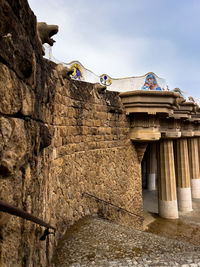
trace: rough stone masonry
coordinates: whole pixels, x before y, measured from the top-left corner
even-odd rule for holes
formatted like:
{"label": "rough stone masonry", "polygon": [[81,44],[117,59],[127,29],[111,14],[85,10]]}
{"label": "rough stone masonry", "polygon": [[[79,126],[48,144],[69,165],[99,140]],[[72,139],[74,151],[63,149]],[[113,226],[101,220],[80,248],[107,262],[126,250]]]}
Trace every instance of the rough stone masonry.
{"label": "rough stone masonry", "polygon": [[[54,247],[69,226],[82,217],[89,215],[98,215],[122,224],[130,225],[140,230],[142,226],[142,199],[140,165],[134,145],[130,140],[128,136],[130,126],[117,93],[100,90],[93,84],[62,78],[56,64],[43,58],[43,49],[37,34],[36,19],[26,0],[0,0],[0,131],[0,199],[5,201],[34,215],[57,227],[56,236],[50,235],[44,242],[38,241],[44,229],[34,223],[0,212],[0,266],[50,266]],[[87,192],[136,214],[137,217],[97,201],[95,199],[81,196],[83,192]]]}

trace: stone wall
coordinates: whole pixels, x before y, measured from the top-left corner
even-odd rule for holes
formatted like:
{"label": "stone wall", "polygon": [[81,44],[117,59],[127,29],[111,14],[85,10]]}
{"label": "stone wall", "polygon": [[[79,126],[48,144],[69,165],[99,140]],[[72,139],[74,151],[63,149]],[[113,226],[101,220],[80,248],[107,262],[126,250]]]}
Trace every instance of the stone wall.
{"label": "stone wall", "polygon": [[[140,174],[140,168],[134,147],[128,138],[129,124],[124,114],[119,100],[118,93],[112,92],[107,92],[100,94],[94,89],[93,85],[82,82],[74,81],[66,81],[63,87],[58,84],[55,96],[55,105],[52,131],[54,136],[52,142],[52,160],[50,166],[51,179],[55,180],[54,189],[58,194],[52,194],[52,203],[64,205],[64,209],[60,210],[60,217],[64,224],[76,220],[81,216],[98,213],[98,205],[94,199],[82,197],[82,193],[85,192],[92,194],[102,199],[113,203],[137,214],[141,212],[141,197],[141,193]],[[122,216],[113,208],[109,208],[109,212],[105,216],[114,216],[115,219],[123,220],[124,212]],[[141,222],[137,217],[133,217],[129,215],[127,222],[139,227]],[[68,214],[72,214],[72,218],[69,218]],[[63,212],[67,214],[64,217]],[[63,195],[63,199],[59,196]]]}
{"label": "stone wall", "polygon": [[[129,128],[129,122],[126,117],[117,92],[106,92],[99,93],[95,86],[88,83],[63,79],[55,64],[42,57],[42,48],[36,33],[36,19],[25,0],[12,1],[0,0],[0,15],[3,21],[0,25],[0,135],[0,199],[21,208],[50,223],[58,228],[55,237],[51,235],[47,237],[46,241],[38,241],[44,229],[34,223],[0,212],[0,266],[50,266],[53,249],[67,228],[80,218],[89,215],[98,215],[114,221],[140,229],[142,225],[142,204],[140,163],[134,146],[128,138]],[[81,193],[86,192],[125,209],[140,216],[134,215],[104,204]]]}

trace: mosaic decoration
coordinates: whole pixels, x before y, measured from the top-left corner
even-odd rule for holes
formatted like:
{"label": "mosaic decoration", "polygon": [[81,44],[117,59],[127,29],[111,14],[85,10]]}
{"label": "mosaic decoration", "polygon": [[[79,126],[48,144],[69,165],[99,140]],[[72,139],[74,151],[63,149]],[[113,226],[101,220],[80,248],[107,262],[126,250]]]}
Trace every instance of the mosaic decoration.
{"label": "mosaic decoration", "polygon": [[180,94],[180,96],[182,96],[184,98],[183,92],[178,88],[174,88],[172,91]]}
{"label": "mosaic decoration", "polygon": [[138,90],[158,90],[162,91],[166,90],[169,91],[166,81],[162,78],[158,77],[157,75],[152,72],[150,72],[144,75],[136,77],[136,76],[131,77],[117,78],[112,78],[108,75],[104,73],[101,75],[97,75],[88,69],[83,66],[80,62],[76,60],[77,61],[72,61],[68,63],[63,63],[65,66],[69,68],[73,68],[73,73],[70,77],[75,80],[83,81],[94,84],[99,83],[105,87],[107,87],[107,90],[121,92],[131,91]]}
{"label": "mosaic decoration", "polygon": [[141,89],[144,90],[153,90],[162,91],[161,87],[159,86],[155,77],[154,74],[151,73],[147,75],[145,80],[145,84],[143,85]]}
{"label": "mosaic decoration", "polygon": [[82,70],[80,65],[78,64],[74,64],[70,66],[72,67],[71,68],[75,71],[72,73],[72,78],[78,80],[83,80],[84,79]]}
{"label": "mosaic decoration", "polygon": [[189,98],[188,96],[188,100],[191,102],[195,103],[195,102],[194,98],[190,96]]}
{"label": "mosaic decoration", "polygon": [[104,74],[100,76],[100,82],[102,85],[109,86],[112,84],[111,78],[107,75]]}

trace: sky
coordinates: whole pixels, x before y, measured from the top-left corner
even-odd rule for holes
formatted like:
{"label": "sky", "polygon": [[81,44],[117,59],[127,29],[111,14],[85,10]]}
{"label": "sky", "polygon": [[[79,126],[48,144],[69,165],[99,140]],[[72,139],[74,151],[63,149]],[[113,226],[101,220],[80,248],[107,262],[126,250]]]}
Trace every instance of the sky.
{"label": "sky", "polygon": [[37,17],[38,22],[43,21],[49,24],[55,24],[59,26],[59,33],[53,37],[56,42],[52,49],[52,54],[58,61],[68,63],[73,60],[77,60],[81,62],[83,66],[98,75],[105,73],[114,78],[119,78],[144,75],[149,72],[153,72],[162,78],[166,79],[170,90],[176,87],[180,88],[185,94],[185,96],[192,96],[200,101],[200,0],[78,0],[74,1],[64,0],[28,0],[30,6]]}

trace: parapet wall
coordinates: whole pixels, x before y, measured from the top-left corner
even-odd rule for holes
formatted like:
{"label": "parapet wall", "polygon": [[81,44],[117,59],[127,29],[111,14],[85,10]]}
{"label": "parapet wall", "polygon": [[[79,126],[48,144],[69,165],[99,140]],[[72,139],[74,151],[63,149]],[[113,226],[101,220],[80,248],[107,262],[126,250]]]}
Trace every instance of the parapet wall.
{"label": "parapet wall", "polygon": [[168,88],[166,80],[157,76],[157,75],[151,72],[146,74],[142,76],[121,78],[112,78],[108,75],[107,74],[103,74],[99,76],[95,74],[91,71],[87,69],[78,61],[73,61],[69,63],[65,63],[63,64],[69,68],[72,68],[74,71],[72,75],[72,79],[83,81],[91,83],[99,83],[105,86],[106,85],[108,90],[112,91],[123,92],[138,90],[159,90],[157,91],[167,90],[168,92]]}
{"label": "parapet wall", "polygon": [[[55,237],[51,234],[44,242],[38,241],[44,229],[34,223],[0,212],[0,266],[51,266],[51,259],[54,247],[67,228],[80,218],[89,215],[99,215],[119,223],[129,225],[139,229],[142,227],[142,210],[141,175],[140,165],[135,148],[128,136],[130,126],[117,93],[107,91],[100,93],[94,85],[88,83],[63,79],[56,64],[42,58],[42,49],[36,33],[36,19],[25,0],[11,1],[1,1],[1,16],[3,24],[1,26],[0,67],[1,76],[0,83],[0,199],[31,213],[56,227],[57,231]],[[89,193],[138,215],[135,216],[82,195],[83,192]]]}

